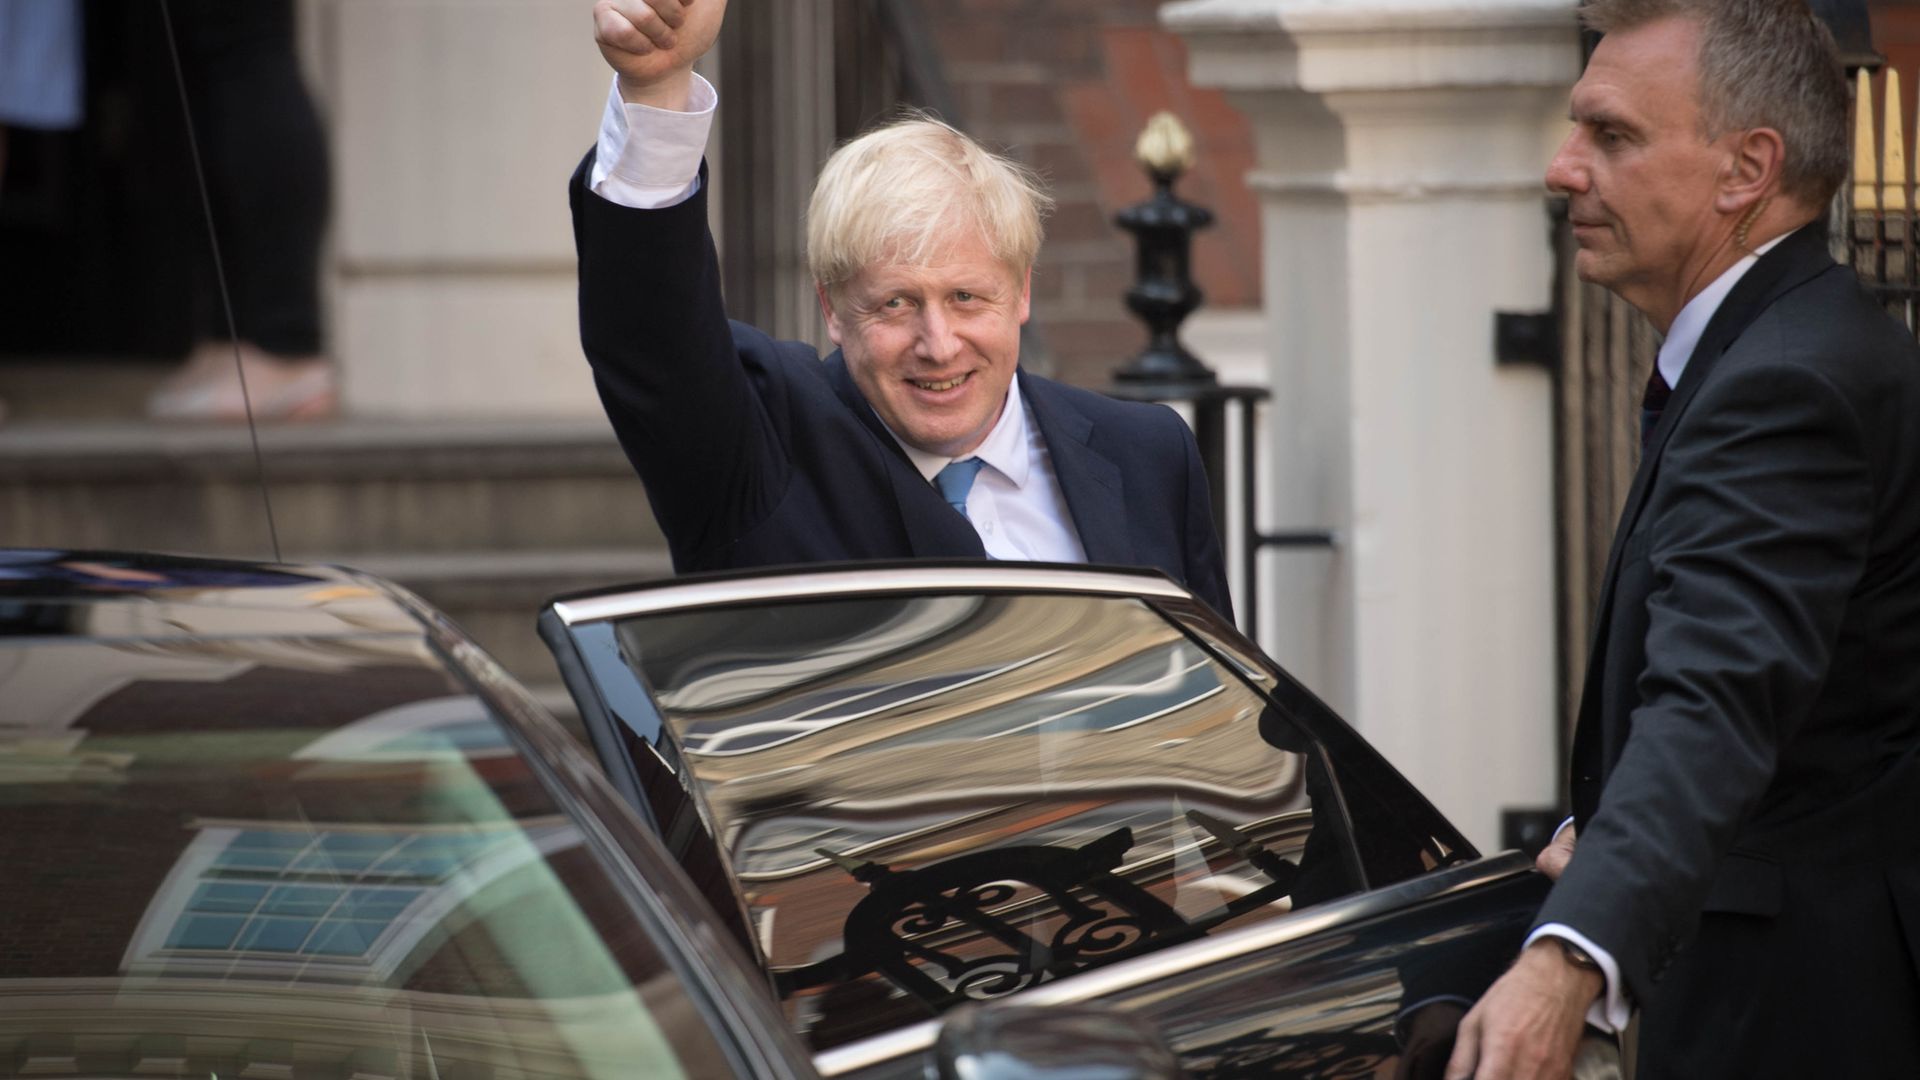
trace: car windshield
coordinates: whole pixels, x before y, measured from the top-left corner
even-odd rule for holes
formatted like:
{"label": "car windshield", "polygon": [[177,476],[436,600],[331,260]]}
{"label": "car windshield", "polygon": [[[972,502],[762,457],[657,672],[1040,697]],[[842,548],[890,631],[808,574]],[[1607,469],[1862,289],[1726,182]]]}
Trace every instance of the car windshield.
{"label": "car windshield", "polygon": [[114,611],[166,611],[165,605],[9,602],[0,594],[0,931],[0,1060],[30,1076],[524,1077],[706,1076],[727,1067],[699,1009],[591,851],[484,703],[451,679],[416,635],[114,636]]}
{"label": "car windshield", "polygon": [[1131,596],[991,594],[858,597],[675,611],[619,619],[617,640],[649,687],[740,890],[747,916],[797,1029],[821,1049],[929,1016],[962,1001],[993,997],[1224,928],[1273,918],[1445,860],[1446,845],[1405,826],[1355,837],[1326,749],[1272,695],[1273,677],[1226,662],[1157,610]]}

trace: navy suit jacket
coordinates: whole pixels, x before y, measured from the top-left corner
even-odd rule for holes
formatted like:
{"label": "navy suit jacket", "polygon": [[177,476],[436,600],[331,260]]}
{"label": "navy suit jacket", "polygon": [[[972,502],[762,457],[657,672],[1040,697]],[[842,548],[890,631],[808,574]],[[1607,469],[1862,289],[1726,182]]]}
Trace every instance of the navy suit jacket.
{"label": "navy suit jacket", "polygon": [[[918,472],[861,396],[837,351],[823,360],[806,344],[779,340],[725,317],[716,255],[707,227],[706,186],[683,204],[657,211],[622,208],[587,191],[591,152],[574,175],[570,192],[578,257],[582,341],[614,430],[644,483],[678,571],[711,570],[822,561],[986,557],[979,535]],[[1157,567],[1231,619],[1231,606],[1205,478],[1193,436],[1180,416],[1164,406],[1124,402],[1020,372],[1020,390],[1040,430],[1081,542],[1091,563]]]}
{"label": "navy suit jacket", "polygon": [[1920,348],[1827,253],[1822,229],[1793,233],[1744,275],[1710,321],[1663,413],[1625,503],[1604,579],[1572,756],[1577,851],[1539,916],[1577,929],[1613,954],[1642,1013],[1644,1077],[1920,1075],[1920,561]]}

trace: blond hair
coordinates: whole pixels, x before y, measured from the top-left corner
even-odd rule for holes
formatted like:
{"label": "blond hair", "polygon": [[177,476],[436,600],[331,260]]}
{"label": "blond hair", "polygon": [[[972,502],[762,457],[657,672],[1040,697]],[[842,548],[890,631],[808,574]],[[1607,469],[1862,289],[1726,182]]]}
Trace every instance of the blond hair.
{"label": "blond hair", "polygon": [[1701,29],[1699,71],[1701,115],[1709,141],[1729,131],[1765,127],[1779,131],[1786,150],[1780,187],[1788,194],[1816,207],[1829,201],[1847,176],[1848,91],[1838,49],[1829,30],[1801,0],[1596,0],[1579,11],[1583,23],[1599,33],[1628,30],[1668,17],[1696,20]]}
{"label": "blond hair", "polygon": [[812,278],[832,295],[866,267],[894,263],[928,266],[958,231],[976,231],[995,258],[1021,278],[1034,266],[1043,236],[1042,219],[1053,207],[1042,181],[1031,169],[990,151],[960,131],[924,113],[913,112],[850,140],[830,156],[816,181],[807,216],[807,258]]}

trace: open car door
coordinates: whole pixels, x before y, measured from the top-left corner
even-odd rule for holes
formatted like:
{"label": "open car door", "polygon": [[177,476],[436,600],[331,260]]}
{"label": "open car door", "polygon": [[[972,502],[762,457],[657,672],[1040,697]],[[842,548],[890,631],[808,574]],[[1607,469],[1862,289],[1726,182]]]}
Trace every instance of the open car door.
{"label": "open car door", "polygon": [[1033,1004],[1097,1001],[1150,1017],[1194,1075],[1427,1075],[1438,1076],[1458,1018],[1515,953],[1546,885],[1516,853],[1485,859],[1355,733],[1218,617],[1159,574],[1050,566],[916,563],[731,574],[569,596],[551,604],[541,622],[604,767],[763,963],[790,1021],[827,1075],[919,1075],[939,1014],[963,1002],[1016,995]]}

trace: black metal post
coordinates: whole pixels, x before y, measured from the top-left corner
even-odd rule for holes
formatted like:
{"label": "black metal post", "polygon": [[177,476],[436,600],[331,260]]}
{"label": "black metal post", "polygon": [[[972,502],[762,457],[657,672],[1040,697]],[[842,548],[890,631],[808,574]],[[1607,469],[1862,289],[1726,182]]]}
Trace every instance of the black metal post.
{"label": "black metal post", "polygon": [[1128,308],[1148,325],[1149,343],[1137,357],[1115,372],[1107,393],[1120,398],[1187,404],[1208,484],[1216,530],[1223,543],[1230,537],[1227,481],[1229,407],[1239,405],[1238,453],[1241,524],[1237,533],[1242,584],[1237,606],[1241,625],[1250,636],[1258,632],[1260,605],[1259,552],[1273,546],[1332,546],[1333,532],[1324,529],[1265,534],[1258,525],[1258,406],[1271,395],[1262,387],[1221,385],[1215,373],[1179,341],[1179,325],[1200,305],[1203,295],[1190,276],[1192,233],[1213,223],[1212,212],[1178,199],[1172,187],[1191,160],[1191,140],[1177,120],[1164,113],[1154,117],[1140,141],[1138,155],[1155,187],[1147,201],[1119,212],[1115,222],[1135,238],[1137,282],[1124,294]]}
{"label": "black metal post", "polygon": [[1202,304],[1204,296],[1190,276],[1190,254],[1193,232],[1213,224],[1212,212],[1179,199],[1171,189],[1182,167],[1164,162],[1147,166],[1156,189],[1148,200],[1120,211],[1114,221],[1133,236],[1137,245],[1136,281],[1124,295],[1128,308],[1149,326],[1149,343],[1143,351],[1114,375],[1117,382],[1172,386],[1210,386],[1217,383],[1217,375],[1182,345],[1177,334],[1180,323]]}

